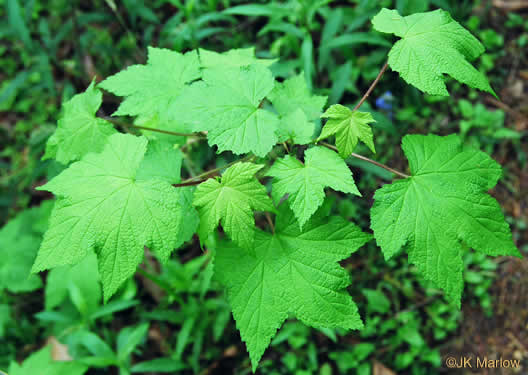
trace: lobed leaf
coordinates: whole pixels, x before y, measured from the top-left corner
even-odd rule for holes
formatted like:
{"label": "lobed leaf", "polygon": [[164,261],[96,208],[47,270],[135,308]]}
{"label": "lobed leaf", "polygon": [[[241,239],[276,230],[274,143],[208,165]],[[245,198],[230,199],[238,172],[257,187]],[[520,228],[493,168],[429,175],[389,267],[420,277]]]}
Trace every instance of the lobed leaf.
{"label": "lobed leaf", "polygon": [[259,361],[273,336],[290,314],[296,317],[304,323],[316,327],[359,329],[363,327],[356,305],[345,289],[350,283],[349,273],[337,263],[346,258],[369,240],[371,235],[363,233],[357,226],[339,217],[326,218],[324,214],[314,216],[306,225],[304,230],[300,230],[290,210],[283,205],[278,213],[274,235],[257,230],[255,235],[254,252],[242,251],[232,242],[222,242],[217,249],[215,259],[215,274],[227,290],[227,296],[242,338],[246,343],[251,359],[254,372]]}
{"label": "lobed leaf", "polygon": [[198,186],[194,194],[193,204],[197,207],[200,217],[199,233],[204,240],[211,234],[221,221],[223,228],[232,240],[245,249],[250,249],[253,243],[255,223],[252,210],[275,211],[272,201],[267,194],[266,188],[253,176],[264,166],[250,163],[237,163],[227,169],[222,176],[221,181],[214,179],[209,179]]}
{"label": "lobed leaf", "polygon": [[513,242],[511,232],[497,202],[486,192],[494,186],[501,175],[501,167],[486,154],[477,150],[464,148],[456,135],[444,137],[432,135],[408,135],[403,138],[402,147],[409,161],[412,176],[384,186],[375,193],[375,202],[371,210],[371,225],[377,242],[388,260],[403,248],[408,252],[410,262],[416,265],[420,273],[446,292],[447,296],[459,306],[463,287],[463,268],[462,253],[466,245],[491,256],[504,255],[521,256]]}
{"label": "lobed leaf", "polygon": [[[138,169],[156,170],[145,165],[150,159],[143,159],[148,147],[146,138],[129,135],[116,134],[109,137],[107,145],[100,154],[88,154],[39,189],[51,191],[58,197],[50,219],[50,226],[45,235],[33,267],[33,272],[63,265],[77,263],[93,250],[97,253],[105,301],[113,294],[124,281],[134,273],[143,256],[144,246],[148,246],[162,261],[167,260],[171,252],[192,236],[198,224],[197,214],[191,205],[191,188],[174,189],[164,176],[157,177]],[[151,163],[158,162],[154,158]]]}
{"label": "lobed leaf", "polygon": [[469,64],[484,52],[484,48],[480,42],[457,22],[453,20],[448,12],[439,9],[432,12],[418,13],[403,17],[396,11],[383,8],[372,20],[374,29],[381,32],[394,34],[402,39],[395,43],[389,53],[388,63],[391,68],[399,73],[404,80],[424,92],[434,95],[448,96],[443,74],[446,74],[467,85],[496,95],[485,76]]}
{"label": "lobed leaf", "polygon": [[305,164],[293,157],[288,155],[281,159],[277,159],[266,175],[274,177],[272,185],[272,195],[277,202],[286,195],[290,206],[298,220],[301,229],[306,222],[323,202],[325,197],[324,188],[328,186],[336,190],[361,196],[354,182],[351,172],[343,160],[335,152],[323,147],[314,147],[305,151]]}

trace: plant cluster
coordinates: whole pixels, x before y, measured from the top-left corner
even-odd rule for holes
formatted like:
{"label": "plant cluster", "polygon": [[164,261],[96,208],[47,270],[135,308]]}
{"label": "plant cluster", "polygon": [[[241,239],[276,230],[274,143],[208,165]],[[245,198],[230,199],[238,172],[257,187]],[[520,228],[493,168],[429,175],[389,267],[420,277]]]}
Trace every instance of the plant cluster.
{"label": "plant cluster", "polygon": [[[377,120],[363,105],[389,66],[407,82],[427,94],[447,96],[446,76],[496,96],[485,76],[470,63],[485,51],[481,43],[442,9],[403,17],[395,10],[382,9],[372,20],[375,30],[399,37],[378,74],[355,108],[333,103],[325,109],[329,98],[311,93],[311,70],[281,81],[269,70],[276,60],[255,58],[254,48],[233,49],[221,54],[201,48],[184,53],[149,46],[147,64],[131,66],[65,102],[57,129],[47,142],[44,158],[59,161],[65,169],[39,189],[55,194],[55,205],[43,205],[41,210],[51,210],[48,227],[34,262],[35,244],[28,235],[28,256],[9,258],[19,267],[36,272],[50,269],[46,286],[46,311],[39,317],[72,326],[53,311],[69,296],[81,323],[87,326],[113,312],[132,307],[138,302],[112,296],[123,293],[123,286],[143,261],[146,247],[164,265],[173,251],[198,236],[201,245],[213,253],[207,273],[222,285],[255,371],[262,355],[285,320],[293,316],[305,324],[322,329],[362,329],[369,334],[348,291],[350,275],[339,263],[374,238],[387,261],[403,250],[424,278],[442,290],[459,307],[464,283],[464,255],[470,247],[484,255],[520,255],[497,201],[487,193],[501,177],[501,166],[482,151],[464,146],[459,136],[405,135],[401,145],[409,164],[408,174],[355,153],[359,141],[376,154],[376,144],[371,126]],[[385,169],[395,180],[377,189],[370,212],[372,235],[330,211],[324,203],[327,189],[361,198],[362,193],[345,161],[349,156]],[[126,371],[143,371],[167,364],[160,362],[130,366],[129,356],[149,329],[147,324],[127,328],[118,336],[115,350],[95,335],[72,338],[72,347],[80,346],[77,357],[90,350],[97,360],[85,359],[81,362],[93,367],[117,366]],[[204,140],[218,152],[244,156],[228,164],[200,174],[186,173],[182,167],[187,162],[185,150]],[[13,281],[12,265],[7,263],[0,274],[0,288],[40,287],[39,277]],[[419,350],[399,359],[403,366],[418,355],[430,355],[410,324],[395,345],[411,341]],[[101,89],[124,98],[112,117],[98,116],[103,98]],[[365,291],[371,311],[387,312],[385,300],[374,292]],[[373,349],[366,344],[355,348],[357,360],[343,369],[356,368]],[[76,267],[89,267],[97,277],[90,281],[76,279]],[[20,215],[3,234],[14,240],[19,222],[27,220]],[[138,136],[118,132],[119,127],[140,129],[144,135]],[[399,315],[395,321],[418,321],[411,313]],[[431,315],[445,313],[441,307],[432,307]],[[481,122],[467,123],[464,134]],[[189,337],[182,336],[180,356]],[[470,113],[470,106],[461,103],[461,110]],[[134,117],[134,125],[126,125],[127,117]],[[337,359],[347,354],[337,352],[330,354]],[[178,293],[169,285],[173,298],[178,299]],[[99,306],[101,292],[107,305]],[[186,327],[187,336],[197,321]],[[223,332],[219,321],[215,336]],[[114,117],[125,116],[125,122]]]}

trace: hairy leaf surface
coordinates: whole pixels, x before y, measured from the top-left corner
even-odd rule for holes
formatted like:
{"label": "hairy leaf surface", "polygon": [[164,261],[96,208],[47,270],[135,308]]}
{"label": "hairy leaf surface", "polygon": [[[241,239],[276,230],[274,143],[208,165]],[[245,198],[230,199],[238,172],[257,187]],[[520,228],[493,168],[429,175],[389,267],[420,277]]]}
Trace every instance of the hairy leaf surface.
{"label": "hairy leaf surface", "polygon": [[480,42],[457,22],[453,20],[448,12],[439,9],[431,12],[419,13],[404,17],[400,16],[397,11],[384,8],[371,20],[375,29],[381,32],[394,34],[402,39],[395,43],[389,54],[388,62],[390,67],[399,73],[404,80],[426,93],[445,96],[449,95],[446,88],[444,74],[447,74],[460,82],[495,95],[485,76],[473,67],[469,61],[473,61],[484,52],[484,48]]}
{"label": "hairy leaf surface", "polygon": [[221,181],[214,179],[209,179],[198,186],[194,194],[193,204],[198,207],[200,218],[199,232],[205,239],[222,221],[222,226],[231,239],[244,249],[250,249],[253,243],[255,223],[253,214],[253,210],[268,211],[274,211],[273,203],[267,194],[266,189],[255,177],[255,173],[262,169],[263,165],[257,165],[250,163],[237,163],[226,170],[222,176]]}
{"label": "hairy leaf surface", "polygon": [[134,65],[108,78],[100,84],[102,88],[111,92],[116,95],[126,97],[113,115],[143,116],[147,118],[158,116],[163,119],[167,119],[169,108],[173,102],[181,93],[186,84],[200,78],[199,62],[197,52],[193,51],[183,54],[166,49],[148,47],[148,60],[146,65]]}
{"label": "hairy leaf surface", "polygon": [[144,156],[147,150],[147,139],[119,133],[109,137],[107,145],[101,154],[88,154],[80,161],[75,163],[40,189],[53,192],[58,198],[51,216],[49,229],[45,235],[33,268],[34,272],[62,265],[79,263],[93,248],[97,253],[105,300],[109,298],[127,278],[132,275],[143,258],[144,246],[148,246],[163,262],[167,259],[172,251],[192,236],[198,224],[197,214],[191,205],[191,188],[173,188],[164,176],[157,177],[145,172],[140,166],[153,171],[142,162],[150,162]]}
{"label": "hairy leaf surface", "polygon": [[449,298],[459,305],[463,286],[463,263],[462,258],[463,244],[489,255],[521,255],[512,240],[512,235],[496,200],[485,193],[496,184],[501,175],[501,167],[486,154],[478,150],[463,148],[458,137],[454,135],[443,137],[432,135],[406,135],[403,140],[402,147],[409,161],[412,176],[384,186],[375,193],[375,202],[371,210],[371,225],[374,235],[386,258],[390,258],[403,248],[408,252],[410,262],[416,265],[420,273],[444,290]]}
{"label": "hairy leaf surface", "polygon": [[85,92],[76,95],[63,105],[63,112],[58,122],[57,128],[53,135],[48,139],[46,146],[46,151],[43,160],[53,158],[63,164],[67,164],[73,161],[80,159],[89,152],[98,152],[102,151],[108,137],[116,132],[111,123],[95,116],[102,102],[102,94],[99,90],[95,88],[95,81],[92,82]]}
{"label": "hairy leaf surface", "polygon": [[361,196],[354,182],[351,172],[341,157],[333,151],[323,147],[312,147],[305,152],[305,164],[290,155],[277,159],[266,175],[274,177],[272,185],[272,196],[277,203],[288,193],[287,200],[299,222],[301,228],[323,202],[325,197],[324,188],[328,186],[336,190]]}
{"label": "hairy leaf surface", "polygon": [[218,68],[205,70],[203,74],[203,81],[198,82],[189,87],[173,107],[173,115],[192,126],[194,131],[208,131],[208,141],[210,145],[217,145],[219,153],[228,149],[236,154],[252,152],[259,156],[265,156],[277,141],[276,131],[279,121],[276,115],[260,108],[261,102],[273,88],[274,80],[272,74],[267,68],[257,65],[238,68]]}
{"label": "hairy leaf surface", "polygon": [[327,217],[317,214],[306,225],[304,230],[300,231],[295,219],[290,210],[283,204],[276,220],[275,234],[257,231],[255,237],[254,252],[243,251],[231,243],[221,243],[216,252],[215,261],[215,274],[227,290],[227,294],[238,328],[250,354],[254,370],[273,336],[290,314],[296,317],[305,324],[317,327],[360,329],[363,325],[355,304],[345,289],[350,283],[349,273],[337,263],[346,258],[370,239],[371,235],[363,233],[357,226],[338,217]]}

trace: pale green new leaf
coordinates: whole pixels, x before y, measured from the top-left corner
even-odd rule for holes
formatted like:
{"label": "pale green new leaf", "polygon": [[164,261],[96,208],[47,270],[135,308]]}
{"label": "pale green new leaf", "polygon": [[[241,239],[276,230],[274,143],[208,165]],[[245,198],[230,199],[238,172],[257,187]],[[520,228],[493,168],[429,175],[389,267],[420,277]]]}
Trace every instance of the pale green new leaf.
{"label": "pale green new leaf", "polygon": [[375,153],[372,130],[369,124],[375,122],[371,114],[367,112],[353,111],[346,107],[339,104],[334,104],[320,117],[328,119],[318,139],[318,141],[335,134],[336,138],[336,145],[342,158],[346,158],[352,154],[359,140],[366,144],[369,149]]}
{"label": "pale green new leaf", "polygon": [[267,96],[281,117],[287,116],[298,108],[302,109],[309,121],[311,121],[319,117],[327,100],[327,96],[321,96],[313,95],[306,84],[304,73],[302,73],[284,81],[283,83],[276,83],[274,90]]}
{"label": "pale green new leaf", "polygon": [[316,327],[354,329],[361,329],[363,325],[355,304],[345,289],[350,283],[349,273],[337,263],[346,258],[370,239],[371,235],[363,233],[357,226],[339,217],[327,217],[323,214],[316,214],[306,225],[304,230],[300,231],[295,219],[288,208],[283,204],[278,214],[274,234],[258,230],[255,235],[254,252],[243,251],[231,243],[222,242],[217,249],[215,259],[215,275],[225,287],[237,326],[249,352],[254,370],[273,336],[287,318],[292,315],[308,325]]}
{"label": "pale green new leaf", "polygon": [[116,132],[111,123],[95,116],[102,102],[102,94],[99,90],[95,88],[95,81],[93,81],[84,93],[78,94],[63,105],[63,111],[56,130],[52,136],[47,140],[46,151],[43,160],[53,158],[63,164],[67,164],[73,161],[80,159],[89,152],[100,152],[103,148],[108,137]]}
{"label": "pale green new leaf", "polygon": [[296,109],[296,110],[286,115],[280,119],[280,123],[277,131],[278,141],[280,142],[284,142],[290,139],[296,144],[307,144],[312,141],[312,137],[315,131],[315,124],[307,120],[307,117],[300,107]]}
{"label": "pale green new leaf", "polygon": [[[53,192],[58,198],[50,219],[50,226],[45,235],[33,268],[34,272],[58,266],[77,263],[93,250],[97,253],[105,300],[109,298],[127,278],[132,275],[143,258],[144,246],[148,247],[163,261],[167,260],[171,252],[192,236],[198,224],[197,213],[191,205],[192,188],[173,188],[165,176],[156,177],[155,173],[139,172],[143,167],[147,171],[157,170],[144,164],[150,161],[143,157],[147,151],[147,140],[143,137],[120,134],[109,136],[107,144],[100,154],[89,153],[80,161],[75,163],[41,188]],[[157,163],[155,157],[150,162]]]}
{"label": "pale green new leaf", "polygon": [[194,84],[184,92],[173,108],[172,115],[184,122],[191,125],[194,131],[208,131],[208,141],[210,145],[217,145],[219,153],[228,149],[236,154],[252,152],[259,156],[265,156],[277,141],[276,131],[279,121],[276,115],[259,107],[262,101],[273,88],[274,80],[270,70],[257,64],[245,67],[237,68],[218,68],[205,70],[203,74],[203,81]]}
{"label": "pale green new leaf", "polygon": [[11,361],[8,371],[8,375],[26,375],[30,374],[47,375],[83,375],[88,369],[88,367],[82,364],[72,361],[54,361],[52,358],[51,348],[49,345],[32,354],[20,365],[15,361]]}
{"label": "pale green new leaf", "polygon": [[202,68],[218,68],[239,67],[256,64],[268,67],[277,61],[277,59],[259,59],[255,57],[255,47],[248,47],[250,48],[232,49],[222,53],[220,53],[199,48],[200,64]]}
{"label": "pale green new leaf", "polygon": [[254,176],[263,166],[250,163],[237,163],[227,169],[223,174],[221,180],[209,179],[198,186],[194,194],[193,204],[197,207],[200,217],[199,233],[205,238],[222,222],[222,227],[232,240],[245,249],[250,249],[253,243],[255,223],[253,214],[253,210],[266,211],[274,211],[273,203],[267,194],[266,189]]}
{"label": "pale green new leaf", "polygon": [[446,88],[444,73],[467,85],[496,95],[484,75],[473,67],[470,62],[474,60],[484,52],[484,48],[480,42],[457,22],[452,19],[449,13],[443,10],[439,10],[402,17],[397,11],[384,8],[371,20],[375,29],[381,32],[394,34],[402,39],[395,43],[389,54],[388,64],[394,70],[398,72],[404,80],[426,93],[445,96],[449,95]]}
{"label": "pale green new leaf", "polygon": [[108,78],[100,84],[102,88],[111,92],[116,95],[126,97],[113,115],[128,115],[135,116],[139,115],[148,118],[159,116],[163,121],[167,121],[169,113],[168,109],[181,93],[186,84],[200,78],[200,66],[197,52],[193,51],[183,54],[166,49],[148,47],[148,60],[146,65],[134,65]]}
{"label": "pale green new leaf", "polygon": [[305,164],[289,155],[277,160],[269,170],[266,175],[274,177],[272,185],[272,195],[277,202],[287,194],[287,200],[299,222],[300,229],[323,202],[325,197],[324,188],[328,186],[336,190],[361,196],[354,182],[351,172],[341,157],[336,153],[324,147],[312,147],[305,152]]}
{"label": "pale green new leaf", "polygon": [[388,260],[404,247],[408,253],[410,262],[416,265],[420,273],[444,290],[449,298],[459,305],[463,286],[463,267],[462,254],[465,245],[489,255],[520,255],[512,240],[512,235],[496,200],[485,193],[496,184],[501,175],[501,167],[486,154],[478,150],[463,148],[457,135],[443,137],[437,136],[406,135],[403,140],[402,147],[409,161],[412,176],[384,186],[375,193],[375,202],[371,210],[371,225],[377,242]]}

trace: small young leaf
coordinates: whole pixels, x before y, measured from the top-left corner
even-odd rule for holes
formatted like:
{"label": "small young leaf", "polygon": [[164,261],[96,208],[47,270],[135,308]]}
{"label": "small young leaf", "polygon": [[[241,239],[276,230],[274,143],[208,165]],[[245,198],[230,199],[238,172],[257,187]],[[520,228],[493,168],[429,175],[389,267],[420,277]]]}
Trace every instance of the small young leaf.
{"label": "small young leaf", "polygon": [[284,195],[288,194],[288,202],[298,220],[301,229],[306,222],[323,202],[325,196],[324,187],[328,186],[336,190],[361,196],[354,182],[351,172],[341,157],[334,152],[324,147],[313,147],[305,152],[305,164],[289,155],[277,160],[269,170],[266,175],[274,177],[272,185],[272,195],[275,201],[279,202]]}
{"label": "small young leaf", "polygon": [[162,261],[167,260],[171,252],[192,236],[198,224],[197,212],[191,206],[191,188],[174,188],[164,177],[158,178],[138,172],[147,149],[147,139],[118,133],[108,137],[108,143],[100,154],[89,153],[80,161],[75,163],[41,188],[53,192],[58,198],[50,219],[50,226],[45,235],[33,268],[34,272],[63,265],[79,263],[93,248],[98,257],[105,301],[111,296],[126,279],[132,275],[143,258],[144,246],[148,246]]}
{"label": "small young leaf", "polygon": [[63,105],[63,112],[61,117],[58,122],[58,126],[55,132],[47,141],[46,150],[43,160],[53,158],[64,165],[80,159],[89,152],[99,152],[103,149],[108,137],[116,132],[111,123],[95,116],[102,102],[102,94],[99,90],[95,88],[95,81],[93,81],[84,93],[78,94]]}
{"label": "small young leaf", "polygon": [[469,61],[473,61],[484,52],[484,48],[480,42],[457,22],[452,19],[449,13],[443,10],[439,10],[402,17],[397,11],[384,8],[371,20],[375,29],[380,32],[395,34],[403,39],[397,41],[389,53],[388,63],[391,68],[399,73],[404,80],[426,93],[445,96],[449,95],[445,86],[443,74],[447,74],[459,81],[470,86],[496,95],[485,76],[471,65]]}
{"label": "small young leaf", "polygon": [[263,166],[250,163],[236,163],[225,171],[220,182],[215,179],[210,179],[200,184],[194,194],[193,204],[198,207],[200,218],[199,232],[205,239],[218,225],[222,220],[222,226],[231,239],[244,249],[250,249],[253,243],[255,223],[252,210],[274,211],[273,203],[267,194],[266,189],[254,176]]}
{"label": "small young leaf", "polygon": [[384,186],[375,193],[375,202],[371,210],[371,225],[377,242],[388,260],[404,247],[408,251],[410,262],[416,265],[419,272],[446,292],[447,296],[459,306],[463,287],[463,243],[478,251],[492,256],[503,255],[521,256],[514,244],[509,227],[496,200],[485,193],[494,186],[501,175],[501,167],[486,154],[477,150],[463,148],[457,135],[444,137],[436,136],[406,135],[403,140],[402,147],[409,161],[412,176]]}
{"label": "small young leaf", "polygon": [[271,339],[287,317],[292,314],[307,325],[318,327],[353,329],[361,329],[363,325],[355,304],[345,289],[350,283],[350,276],[338,263],[371,239],[371,235],[363,233],[357,226],[339,217],[328,218],[323,214],[316,214],[306,225],[304,231],[300,231],[294,217],[289,209],[283,204],[277,217],[275,233],[271,234],[256,230],[254,252],[243,251],[231,243],[224,242],[219,245],[215,258],[215,274],[227,290],[227,296],[243,340],[246,342],[254,370]]}
{"label": "small young leaf", "polygon": [[263,99],[273,88],[274,80],[270,70],[258,64],[239,68],[222,68],[206,69],[203,73],[203,81],[198,82],[189,87],[173,107],[172,112],[173,116],[190,125],[194,131],[208,131],[208,141],[210,145],[217,145],[219,153],[228,149],[236,154],[252,152],[258,156],[265,156],[277,141],[276,131],[279,121],[276,115],[259,107]]}
{"label": "small young leaf", "polygon": [[367,112],[352,111],[348,108],[339,104],[334,104],[320,117],[328,119],[317,141],[327,138],[332,135],[336,134],[336,145],[341,156],[345,158],[351,155],[357,145],[358,139],[365,143],[370,150],[375,153],[372,130],[369,124],[375,122],[371,114]]}
{"label": "small young leaf", "polygon": [[102,88],[111,92],[116,95],[126,97],[113,115],[129,115],[134,116],[138,115],[149,118],[158,115],[162,120],[166,120],[169,113],[168,109],[176,98],[180,95],[186,84],[200,78],[200,73],[198,55],[195,50],[184,54],[166,49],[148,47],[148,61],[146,65],[134,65],[108,78],[100,84]]}

